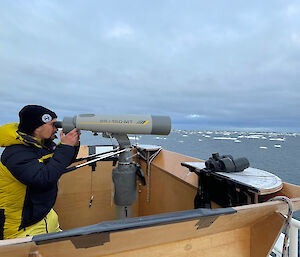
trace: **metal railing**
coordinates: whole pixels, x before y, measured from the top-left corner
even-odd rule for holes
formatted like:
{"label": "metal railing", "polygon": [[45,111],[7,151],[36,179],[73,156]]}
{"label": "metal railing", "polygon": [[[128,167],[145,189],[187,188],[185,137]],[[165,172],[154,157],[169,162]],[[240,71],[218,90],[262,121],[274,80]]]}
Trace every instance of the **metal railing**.
{"label": "metal railing", "polygon": [[300,221],[296,220],[297,219],[292,219],[291,224],[290,235],[289,252],[289,256],[292,257],[298,257],[298,229],[300,229]]}
{"label": "metal railing", "polygon": [[[300,221],[297,220],[293,218],[291,220],[290,234],[289,249],[289,257],[298,257],[298,229],[300,229]],[[276,256],[281,256],[283,246],[284,234],[282,233],[278,239],[274,247],[273,252],[274,254],[275,252]]]}

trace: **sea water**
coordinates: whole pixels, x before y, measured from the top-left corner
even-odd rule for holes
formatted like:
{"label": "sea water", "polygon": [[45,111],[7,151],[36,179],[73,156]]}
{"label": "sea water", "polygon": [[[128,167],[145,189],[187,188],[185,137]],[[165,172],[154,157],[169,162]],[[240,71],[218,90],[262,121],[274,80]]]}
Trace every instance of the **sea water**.
{"label": "sea water", "polygon": [[[231,154],[234,158],[245,157],[249,160],[250,166],[256,168],[268,171],[276,175],[286,182],[300,185],[300,133],[294,133],[257,132],[223,131],[205,131],[173,130],[168,136],[138,135],[129,135],[132,144],[147,144],[160,145],[164,149],[177,152],[186,155],[204,160],[207,160],[213,153],[226,154]],[[111,140],[98,136],[94,137],[92,133],[84,132],[81,137],[81,143],[84,145],[111,144]],[[294,218],[300,220],[300,211],[294,213]]]}

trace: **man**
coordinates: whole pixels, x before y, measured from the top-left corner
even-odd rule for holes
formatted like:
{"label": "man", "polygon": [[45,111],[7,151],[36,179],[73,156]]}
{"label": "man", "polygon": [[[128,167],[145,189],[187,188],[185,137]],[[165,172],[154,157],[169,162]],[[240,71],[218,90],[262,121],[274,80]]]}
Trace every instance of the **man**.
{"label": "man", "polygon": [[1,156],[0,169],[0,239],[7,239],[60,231],[57,215],[53,209],[57,195],[57,183],[62,174],[66,173],[65,169],[70,165],[77,155],[80,132],[75,129],[65,135],[61,132],[61,142],[57,145],[53,142],[57,129],[55,126],[57,115],[50,110],[44,107],[36,105],[27,105],[20,110],[19,114],[20,122],[5,125],[0,128],[0,146],[6,147]]}

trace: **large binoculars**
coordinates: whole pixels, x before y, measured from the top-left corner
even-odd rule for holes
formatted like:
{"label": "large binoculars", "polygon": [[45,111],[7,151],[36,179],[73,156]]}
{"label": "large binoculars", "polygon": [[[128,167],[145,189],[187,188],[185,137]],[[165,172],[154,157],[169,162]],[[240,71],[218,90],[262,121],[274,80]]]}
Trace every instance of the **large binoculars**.
{"label": "large binoculars", "polygon": [[214,172],[238,172],[242,171],[250,166],[248,159],[244,157],[234,159],[231,155],[225,155],[221,156],[217,153],[214,153],[205,163],[206,169],[207,169]]}
{"label": "large binoculars", "polygon": [[73,117],[64,117],[62,122],[59,121],[54,124],[58,128],[63,128],[64,133],[67,133],[75,128],[81,130],[85,130],[95,132],[104,132],[116,134],[143,134],[164,135],[168,135],[171,130],[171,121],[170,117],[166,116],[144,115],[105,115],[85,114],[81,114]]}

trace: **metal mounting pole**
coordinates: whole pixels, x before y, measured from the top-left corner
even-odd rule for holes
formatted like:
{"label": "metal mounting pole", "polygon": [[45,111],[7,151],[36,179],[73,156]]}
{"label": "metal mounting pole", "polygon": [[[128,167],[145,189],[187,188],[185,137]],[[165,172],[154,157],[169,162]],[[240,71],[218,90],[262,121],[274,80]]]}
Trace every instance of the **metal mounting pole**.
{"label": "metal mounting pole", "polygon": [[[122,152],[119,156],[118,166],[112,170],[112,177],[115,187],[114,202],[116,206],[116,219],[122,219],[132,217],[132,205],[137,199],[137,193],[136,172],[136,168],[135,164],[130,161],[132,155],[132,151]],[[128,148],[131,146],[130,140],[126,134],[111,134],[116,139],[119,144],[120,150]]]}

